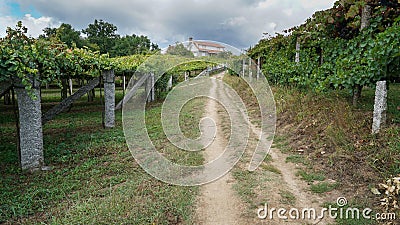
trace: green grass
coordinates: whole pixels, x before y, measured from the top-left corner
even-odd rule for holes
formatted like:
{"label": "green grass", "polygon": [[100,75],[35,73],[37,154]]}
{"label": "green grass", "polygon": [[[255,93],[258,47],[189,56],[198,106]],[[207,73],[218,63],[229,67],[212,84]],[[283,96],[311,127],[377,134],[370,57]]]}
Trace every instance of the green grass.
{"label": "green grass", "polygon": [[281,174],[281,171],[277,168],[270,164],[264,163],[259,166],[264,170],[266,170],[277,174]]}
{"label": "green grass", "polygon": [[[360,204],[359,204],[355,202],[350,202],[349,204],[343,207],[339,207],[336,203],[328,203],[324,204],[324,207],[329,208],[330,204],[331,208],[335,208],[339,210],[337,210],[338,216],[335,221],[337,225],[367,225],[378,224],[376,223],[378,222],[373,219],[367,219],[363,217],[362,212],[365,208],[371,208],[364,203]],[[355,215],[353,219],[353,216],[351,211],[347,211],[348,215],[346,219],[346,210],[349,210],[349,208],[354,209],[356,208],[360,210],[359,217],[358,219]],[[340,216],[340,212],[342,209],[343,215],[342,219]],[[375,215],[375,212],[372,212],[371,215]]]}
{"label": "green grass", "polygon": [[239,169],[240,168],[235,168],[232,170],[232,174],[236,181],[233,187],[243,201],[250,205],[252,208],[256,207],[255,202],[256,192],[255,194],[255,189],[257,186],[257,182],[256,173],[245,170]]}
{"label": "green grass", "polygon": [[290,147],[287,141],[288,139],[288,137],[283,135],[277,134],[276,134],[274,138],[274,143],[273,141],[272,147],[275,148],[279,149],[282,153],[287,153],[291,152],[292,149]]}
{"label": "green grass", "polygon": [[286,163],[290,162],[293,163],[307,165],[309,165],[309,162],[304,155],[291,155],[286,158]]}
{"label": "green grass", "polygon": [[227,75],[223,77],[223,81],[228,85],[232,87],[238,94],[243,101],[246,107],[247,112],[250,120],[253,124],[260,127],[261,125],[261,115],[259,105],[256,97],[254,93],[251,89],[249,85],[243,79],[236,76]]}
{"label": "green grass", "polygon": [[[116,128],[104,130],[101,124],[101,107],[98,93],[94,102],[87,102],[87,98],[83,97],[74,104],[70,111],[61,114],[44,126],[44,146],[45,164],[51,166],[52,170],[44,172],[28,173],[24,172],[19,169],[16,147],[16,128],[11,106],[0,105],[0,171],[2,175],[0,179],[0,223],[19,224],[151,224],[191,223],[194,203],[198,191],[198,187],[183,187],[170,185],[159,181],[149,175],[136,163],[126,145],[121,122],[122,117],[121,111],[117,111],[116,118]],[[181,125],[187,136],[197,136],[199,132],[191,128],[196,127],[202,114],[201,101],[194,101],[185,107]],[[161,112],[160,103],[153,103],[146,115],[152,119],[147,125],[152,128],[151,132],[156,148],[160,150],[167,146],[165,136],[160,125],[159,120],[155,119]],[[180,162],[188,164],[200,164],[203,160],[200,154],[185,155],[177,149],[169,146],[169,156]],[[42,95],[45,109],[51,107],[55,101],[59,101],[59,92],[51,90],[44,90]],[[122,91],[118,90],[117,95],[117,101],[122,98]]]}
{"label": "green grass", "polygon": [[335,189],[338,185],[337,183],[320,182],[320,183],[315,184],[311,184],[310,190],[315,193],[320,193],[318,194],[329,192]]}
{"label": "green grass", "polygon": [[[365,191],[368,186],[372,186],[400,173],[400,112],[398,108],[400,104],[400,84],[390,84],[388,94],[387,125],[381,129],[380,133],[376,135],[371,135],[372,119],[374,106],[375,88],[363,88],[361,100],[357,107],[352,106],[352,97],[348,90],[331,90],[323,93],[319,93],[288,86],[273,86],[272,90],[275,98],[277,115],[277,130],[274,141],[273,146],[289,156],[285,161],[298,164],[304,170],[296,173],[303,179],[311,184],[312,191],[318,193],[326,193],[336,188],[340,192],[342,188],[347,192],[351,186],[351,194],[352,198],[368,199],[366,205],[375,209],[379,208],[379,201],[374,198],[371,193]],[[233,87],[238,88],[238,92],[249,106],[253,100],[250,96],[246,97],[246,88],[233,75],[228,78],[223,80],[229,81]],[[263,162],[262,169],[270,171],[275,171]],[[337,181],[334,183],[324,182],[325,178]],[[348,223],[338,220],[339,225]],[[303,154],[299,155],[297,150],[302,150]],[[359,224],[351,221],[347,224]]]}
{"label": "green grass", "polygon": [[[284,147],[287,142],[290,154],[296,154],[297,150],[304,150],[304,155],[317,170],[323,171],[326,177],[337,181],[346,187],[355,184],[360,187],[376,184],[390,177],[400,173],[400,125],[399,121],[400,115],[398,108],[400,104],[400,84],[390,84],[388,94],[387,126],[381,129],[380,133],[376,135],[371,135],[372,118],[374,106],[375,88],[364,88],[360,104],[355,108],[351,103],[351,96],[347,90],[337,90],[324,93],[316,93],[305,90],[301,91],[295,88],[278,86],[273,87],[274,95],[277,103],[278,121],[278,142],[275,138],[275,144],[279,147]],[[296,155],[287,159],[301,165],[302,159]],[[354,193],[364,193],[361,191],[354,191]],[[376,204],[371,200],[370,205]]]}
{"label": "green grass", "polygon": [[299,170],[296,174],[296,175],[301,177],[304,180],[309,183],[311,183],[315,181],[324,181],[325,179],[325,175],[321,173],[307,172],[304,170]]}
{"label": "green grass", "polygon": [[296,202],[296,198],[291,192],[287,191],[283,191],[279,192],[279,193],[281,197],[281,202],[284,204],[294,205]]}
{"label": "green grass", "polygon": [[[400,106],[400,101],[399,97],[400,89],[400,85],[398,84],[390,84],[388,90],[387,102],[387,106],[388,122],[391,123],[400,123],[400,110],[397,109],[398,106]],[[370,103],[374,101],[375,95],[375,88],[364,88],[362,94],[363,95],[359,105],[358,106],[359,109],[373,111],[373,102],[372,104]]]}

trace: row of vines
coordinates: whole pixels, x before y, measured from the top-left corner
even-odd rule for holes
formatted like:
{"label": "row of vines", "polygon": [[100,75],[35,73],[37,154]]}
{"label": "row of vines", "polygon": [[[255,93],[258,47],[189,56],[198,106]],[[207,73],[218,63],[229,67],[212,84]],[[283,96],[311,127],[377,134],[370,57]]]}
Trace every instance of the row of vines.
{"label": "row of vines", "polygon": [[[15,28],[7,28],[7,33],[6,37],[0,39],[0,82],[10,83],[16,85],[23,85],[28,91],[32,89],[33,81],[38,82],[42,85],[50,84],[56,84],[61,87],[66,85],[65,79],[89,79],[101,76],[101,71],[110,70],[114,70],[116,76],[125,76],[132,77],[137,70],[139,66],[143,66],[140,71],[153,72],[159,69],[157,65],[147,65],[148,68],[143,69],[146,65],[144,62],[151,56],[157,55],[157,51],[146,55],[135,55],[111,58],[106,54],[101,54],[98,52],[94,52],[87,48],[69,48],[66,44],[55,38],[45,39],[37,39],[26,36],[27,30],[20,21]],[[160,59],[163,68],[171,65],[157,82],[155,87],[158,91],[158,96],[167,89],[167,83],[172,75],[174,84],[183,80],[182,76],[186,71],[191,77],[198,73],[215,64],[202,60],[188,59],[182,56],[170,55],[162,55]]]}
{"label": "row of vines", "polygon": [[[270,81],[276,84],[291,85],[323,92],[334,89],[345,89],[354,94],[361,91],[362,87],[375,85],[376,81],[383,80],[394,82],[400,82],[400,4],[397,0],[393,1],[363,0],[340,0],[334,3],[333,8],[316,13],[302,25],[287,30],[283,33],[264,38],[253,48],[248,51],[252,58],[261,57],[263,64],[262,69]],[[295,60],[296,54],[300,56],[298,61]],[[296,45],[301,47],[296,49]]]}

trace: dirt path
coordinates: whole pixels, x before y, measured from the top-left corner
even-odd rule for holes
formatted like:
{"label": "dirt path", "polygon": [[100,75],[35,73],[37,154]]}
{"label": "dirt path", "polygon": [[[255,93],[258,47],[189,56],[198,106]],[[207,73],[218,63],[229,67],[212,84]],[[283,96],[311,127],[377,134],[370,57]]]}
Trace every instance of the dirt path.
{"label": "dirt path", "polygon": [[[245,221],[241,220],[240,213],[244,206],[240,201],[232,188],[233,179],[231,174],[229,173],[216,181],[202,186],[201,189],[201,194],[198,200],[196,220],[197,220],[196,224],[245,224]],[[214,120],[218,130],[212,144],[205,150],[204,155],[206,161],[208,162],[219,157],[225,149],[227,141],[221,132],[221,124],[217,109],[217,103],[212,100],[208,100],[206,107],[205,116],[212,118]],[[217,83],[213,80],[213,85],[210,90],[210,96],[216,96],[217,88]],[[207,129],[203,129],[203,131],[207,131]]]}
{"label": "dirt path", "polygon": [[[238,195],[232,188],[235,181],[230,172],[228,174],[216,181],[201,187],[201,193],[197,203],[197,209],[195,218],[196,224],[283,224],[335,224],[331,219],[303,220],[286,220],[278,219],[276,215],[274,219],[264,220],[257,218],[257,208],[251,209],[254,213],[246,218],[242,215],[247,206],[240,200]],[[289,205],[281,203],[282,197],[280,193],[287,190],[295,196],[295,202],[290,204],[290,207],[294,207],[300,210],[304,208],[315,208],[318,215],[322,203],[328,200],[310,192],[307,183],[299,179],[295,174],[297,170],[295,164],[285,162],[287,155],[283,154],[277,149],[272,149],[270,153],[272,160],[271,165],[280,171],[279,175],[271,173],[267,171],[256,172],[259,177],[257,181],[265,187],[259,187],[259,192],[269,192],[260,194],[256,197],[268,199],[268,204],[274,207],[289,207]],[[217,133],[213,143],[206,149],[204,154],[206,161],[210,161],[218,157],[224,151],[227,141],[223,134],[221,134],[222,127],[221,120],[221,116],[218,111],[216,101],[208,100],[206,107],[206,115],[215,121],[217,128]],[[213,80],[213,84],[210,88],[210,95],[214,96],[224,89],[217,86],[217,82]],[[253,137],[258,137],[260,133],[260,129],[249,122]],[[224,72],[215,76],[215,79],[222,79]],[[258,171],[263,170],[258,167]],[[231,118],[232,122],[236,119]]]}
{"label": "dirt path", "polygon": [[[271,165],[273,165],[280,173],[280,177],[274,177],[274,179],[279,178],[274,182],[270,182],[271,186],[267,189],[274,190],[269,193],[269,200],[270,207],[280,207],[284,208],[284,204],[280,202],[281,197],[278,190],[288,191],[294,195],[296,201],[291,207],[301,210],[305,208],[311,208],[316,209],[317,218],[321,210],[321,204],[325,202],[332,202],[336,199],[320,196],[309,191],[309,185],[300,179],[295,174],[298,168],[296,164],[286,162],[287,155],[282,153],[279,149],[271,148],[269,154],[272,159]],[[334,224],[334,220],[327,217],[313,220],[306,219],[302,219],[298,221],[292,220],[293,221],[288,220],[285,224],[318,224],[323,225]],[[261,130],[253,124],[249,124],[254,135],[260,136]],[[275,218],[266,224],[281,224],[275,213]]]}

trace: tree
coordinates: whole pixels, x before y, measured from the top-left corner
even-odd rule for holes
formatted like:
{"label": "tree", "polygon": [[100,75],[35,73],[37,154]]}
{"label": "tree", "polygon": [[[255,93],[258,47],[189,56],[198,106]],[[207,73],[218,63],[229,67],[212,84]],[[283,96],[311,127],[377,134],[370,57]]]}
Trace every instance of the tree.
{"label": "tree", "polygon": [[83,33],[87,35],[87,41],[91,44],[98,46],[100,53],[104,54],[110,52],[114,46],[116,41],[119,36],[120,35],[116,34],[117,28],[116,26],[110,23],[106,22],[102,20],[98,20],[96,19],[93,24],[89,24],[87,29],[82,30]]}
{"label": "tree", "polygon": [[187,57],[194,57],[194,54],[186,48],[185,47],[182,43],[176,43],[175,46],[169,46],[166,52],[168,54],[173,55],[177,55]]}
{"label": "tree", "polygon": [[57,29],[58,28],[53,28],[47,27],[43,29],[44,34],[42,34],[38,37],[41,38],[49,38],[56,35]]}
{"label": "tree", "polygon": [[151,51],[156,51],[161,50],[157,44],[155,43],[151,43]]}
{"label": "tree", "polygon": [[85,43],[84,39],[80,37],[81,32],[74,29],[73,28],[70,24],[67,24],[63,23],[57,30],[57,35],[60,39],[61,41],[65,43],[70,47],[72,47],[74,43],[75,43],[78,48],[82,48],[85,44]]}
{"label": "tree", "polygon": [[233,55],[233,53],[229,51],[225,51],[218,53],[216,56],[216,57],[224,59],[228,59],[232,57]]}
{"label": "tree", "polygon": [[111,56],[127,56],[137,54],[145,54],[151,51],[157,50],[159,49],[157,45],[153,43],[151,43],[150,39],[146,36],[140,35],[142,36],[138,36],[134,34],[130,36],[128,35],[127,35],[123,37],[119,38],[116,39],[115,45],[110,52]]}
{"label": "tree", "polygon": [[84,39],[80,36],[81,32],[76,30],[69,24],[62,23],[59,28],[50,28],[48,27],[43,29],[44,34],[40,35],[39,38],[43,38],[48,39],[53,38],[57,38],[61,41],[65,43],[69,48],[71,48],[75,45],[79,48],[81,48],[86,45],[86,43]]}

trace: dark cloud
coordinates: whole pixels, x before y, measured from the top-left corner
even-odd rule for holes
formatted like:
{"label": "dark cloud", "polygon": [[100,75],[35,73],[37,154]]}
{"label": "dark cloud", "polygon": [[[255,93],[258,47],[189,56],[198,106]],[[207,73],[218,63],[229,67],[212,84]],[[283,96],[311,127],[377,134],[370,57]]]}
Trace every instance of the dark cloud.
{"label": "dark cloud", "polygon": [[223,0],[216,1],[206,0],[171,0],[167,1],[159,0],[72,0],[66,1],[62,0],[56,1],[32,0],[28,1],[18,0],[21,5],[31,5],[43,15],[64,22],[72,24],[76,29],[83,29],[95,19],[103,19],[118,26],[120,34],[143,34],[149,36],[152,40],[164,47],[177,41],[185,41],[190,35],[196,39],[205,39],[223,42],[241,48],[245,48],[255,44],[262,36],[263,32],[273,33],[301,23],[315,11],[333,6],[334,0]]}

